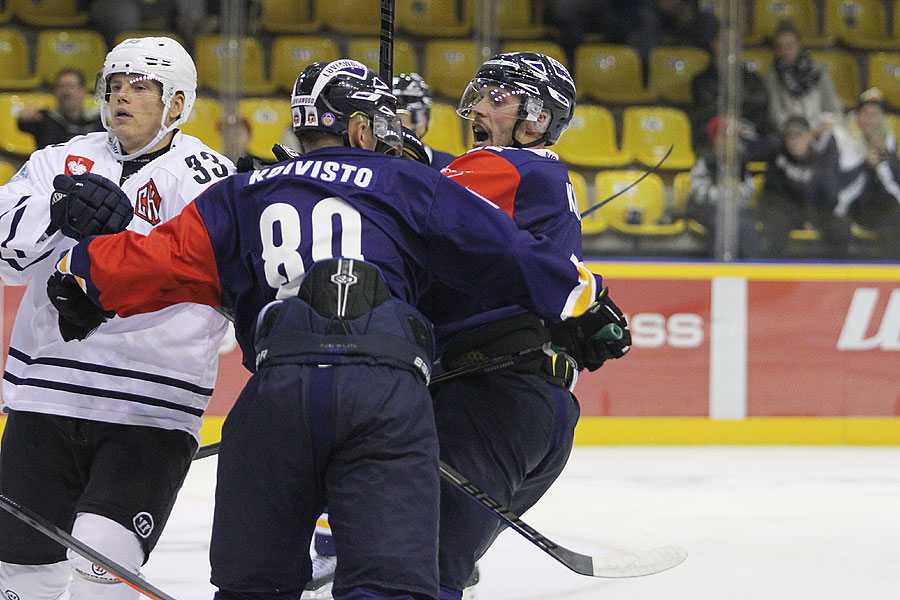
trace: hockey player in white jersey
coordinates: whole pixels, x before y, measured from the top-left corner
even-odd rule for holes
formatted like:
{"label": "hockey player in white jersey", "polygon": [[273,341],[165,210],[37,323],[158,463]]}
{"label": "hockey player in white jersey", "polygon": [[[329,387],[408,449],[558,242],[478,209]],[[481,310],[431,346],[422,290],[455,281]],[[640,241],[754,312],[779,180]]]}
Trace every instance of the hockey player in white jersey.
{"label": "hockey player in white jersey", "polygon": [[[211,308],[194,304],[176,305],[154,313],[113,320],[82,343],[65,343],[83,333],[74,326],[62,334],[45,286],[60,253],[85,236],[127,228],[144,234],[176,215],[199,193],[235,171],[229,159],[176,128],[188,118],[196,97],[196,70],[190,55],[176,41],[161,36],[125,40],[108,53],[97,85],[105,132],[92,133],[35,152],[0,194],[0,275],[6,285],[28,285],[14,324],[2,389],[7,422],[0,447],[0,493],[29,508],[103,554],[135,572],[145,563],[165,524],[199,442],[200,420],[211,396],[216,377],[218,348],[226,330],[226,320]],[[71,599],[125,600],[138,597],[134,590],[5,512],[0,515],[0,593],[21,600],[54,600],[69,592]],[[118,188],[95,175],[117,182]]]}

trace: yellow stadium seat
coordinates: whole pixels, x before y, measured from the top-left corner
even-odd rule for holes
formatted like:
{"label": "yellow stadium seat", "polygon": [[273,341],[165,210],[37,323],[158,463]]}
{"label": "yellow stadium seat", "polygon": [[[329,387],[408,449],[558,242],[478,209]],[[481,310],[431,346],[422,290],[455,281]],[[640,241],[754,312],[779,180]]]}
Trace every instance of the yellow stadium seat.
{"label": "yellow stadium seat", "polygon": [[833,32],[838,40],[845,45],[858,50],[894,50],[900,48],[900,41],[889,32],[885,4],[883,0],[825,0],[824,10],[826,27]]}
{"label": "yellow stadium seat", "polygon": [[665,199],[665,187],[662,179],[657,173],[651,173],[638,183],[626,190],[632,184],[646,174],[643,170],[611,170],[598,172],[595,179],[595,201],[600,202],[624,190],[621,194],[605,204],[598,209],[604,221],[611,227],[621,232],[636,235],[673,235],[684,231],[687,225],[683,219],[678,219],[672,223],[661,223],[666,208]]}
{"label": "yellow stadium seat", "polygon": [[774,61],[774,54],[773,50],[766,48],[751,48],[742,50],[741,57],[742,61],[746,64],[748,69],[761,77],[765,77],[771,68]]}
{"label": "yellow stadium seat", "polygon": [[710,54],[702,49],[686,47],[658,47],[651,50],[649,61],[649,86],[655,93],[659,97],[676,103],[687,104],[692,101],[692,92],[691,83],[695,75],[705,70],[710,63]]}
{"label": "yellow stadium seat", "polygon": [[107,46],[102,36],[98,32],[83,30],[44,30],[39,32],[37,39],[36,73],[43,82],[50,85],[54,83],[58,72],[66,67],[81,71],[87,85],[92,85],[97,74],[102,68],[107,51]]}
{"label": "yellow stadium seat", "polygon": [[324,5],[320,10],[323,24],[330,29],[340,33],[352,35],[379,35],[381,22],[381,0],[328,0],[327,3],[317,2]]}
{"label": "yellow stadium seat", "polygon": [[[199,86],[217,92],[222,91],[227,84],[225,66],[229,53],[227,39],[217,35],[200,35],[195,41],[194,59],[197,67]],[[262,44],[257,38],[243,37],[240,41],[236,59],[239,63],[240,76],[238,90],[242,95],[274,93],[275,85],[266,78],[265,59]]]}
{"label": "yellow stadium seat", "polygon": [[607,108],[595,105],[577,104],[571,122],[558,143],[551,147],[567,164],[588,167],[607,167],[622,166],[630,162],[631,157],[618,149],[613,115]]}
{"label": "yellow stadium seat", "polygon": [[885,94],[886,102],[893,107],[900,107],[900,52],[873,52],[868,54],[868,74],[867,87],[877,87]]}
{"label": "yellow stadium seat", "polygon": [[136,31],[123,31],[116,35],[115,40],[116,45],[127,39],[133,38],[154,37],[167,37],[179,42],[183,46],[185,46],[185,42],[179,35],[166,31],[134,30]]}
{"label": "yellow stadium seat", "polygon": [[560,45],[555,42],[542,40],[512,40],[501,43],[501,53],[530,52],[534,52],[546,55],[555,59],[568,68],[568,60],[565,52]]}
{"label": "yellow stadium seat", "polygon": [[771,38],[776,29],[779,22],[786,20],[791,21],[799,31],[803,44],[808,47],[823,47],[832,45],[834,41],[833,35],[821,35],[818,24],[818,14],[814,0],[753,0],[753,24],[750,34],[745,37],[745,44],[750,45],[762,43]]}
{"label": "yellow stadium seat", "polygon": [[0,160],[0,185],[4,185],[9,182],[13,175],[17,173],[19,169],[11,163],[5,160]]}
{"label": "yellow stadium seat", "polygon": [[448,152],[456,156],[463,154],[470,148],[464,143],[463,127],[471,122],[464,120],[457,115],[455,105],[439,102],[435,102],[431,109],[431,113],[428,130],[422,137],[423,142],[434,149]]}
{"label": "yellow stadium seat", "polygon": [[224,151],[224,145],[218,125],[223,115],[223,110],[219,101],[213,98],[198,96],[187,122],[178,127],[185,133],[197,137],[214,150],[220,152]]}
{"label": "yellow stadium seat", "polygon": [[673,194],[672,205],[674,209],[682,212],[686,211],[688,199],[690,194],[690,190],[691,180],[689,171],[685,171],[676,174],[673,180]]}
{"label": "yellow stadium seat", "polygon": [[89,13],[78,10],[76,0],[7,0],[10,12],[19,20],[31,26],[46,28],[54,27],[65,28],[74,28],[85,26],[89,20]]}
{"label": "yellow stadium seat", "polygon": [[395,28],[413,35],[428,37],[467,37],[471,35],[473,27],[474,0],[396,0],[395,9]]}
{"label": "yellow stadium seat", "polygon": [[[900,140],[900,115],[888,113],[886,113],[885,118],[889,126],[897,139]],[[898,146],[898,155],[900,155],[900,146]]]}
{"label": "yellow stadium seat", "polygon": [[[569,170],[569,178],[572,184],[580,212],[583,213],[590,209],[594,202],[593,196],[589,196],[588,185],[584,176],[575,171]],[[607,226],[598,209],[594,211],[582,218],[581,223],[582,235],[588,235],[597,234],[603,232]]]}
{"label": "yellow stadium seat", "polygon": [[855,107],[861,92],[859,67],[855,57],[849,53],[838,50],[811,50],[809,54],[813,60],[826,65],[829,70],[837,92],[843,104],[845,110]]}
{"label": "yellow stadium seat", "polygon": [[481,55],[474,42],[467,40],[434,40],[426,43],[424,55],[424,78],[431,88],[432,93],[450,99],[457,100],[463,93],[468,83],[474,76],[482,62]]}
{"label": "yellow stadium seat", "polygon": [[287,34],[307,33],[314,32],[320,29],[322,25],[322,21],[312,0],[262,0],[260,20],[260,26],[263,31],[278,34],[282,33]]}
{"label": "yellow stadium seat", "polygon": [[[348,57],[362,62],[377,73],[379,72],[380,46],[380,38],[357,38],[351,40],[348,45]],[[395,39],[393,51],[393,73],[400,73],[419,72],[418,61],[415,49],[408,42]]]}
{"label": "yellow stadium seat", "polygon": [[0,3],[0,23],[6,23],[11,19],[12,15],[11,5],[9,1]]}
{"label": "yellow stadium seat", "polygon": [[693,151],[690,125],[687,115],[682,111],[674,108],[658,107],[629,107],[624,110],[623,121],[623,138],[622,149],[644,166],[655,166],[672,146],[672,151],[668,158],[663,162],[660,168],[667,170],[689,170],[695,162],[695,156]]}
{"label": "yellow stadium seat", "polygon": [[239,113],[247,119],[250,125],[251,133],[251,140],[248,148],[250,152],[259,156],[267,157],[272,155],[272,146],[279,141],[285,129],[291,126],[291,111],[290,100],[286,99],[258,98],[245,98],[240,101],[239,108]]}
{"label": "yellow stadium seat", "polygon": [[280,90],[291,92],[294,84],[301,71],[313,62],[337,60],[341,55],[340,49],[336,42],[329,37],[321,36],[276,36],[272,43],[272,59],[271,82]]}
{"label": "yellow stadium seat", "polygon": [[37,109],[52,108],[56,106],[57,102],[53,95],[48,93],[34,92],[30,93],[0,93],[0,149],[7,153],[23,156],[27,156],[36,150],[34,138],[18,129],[17,122],[18,114],[24,106],[31,106]]}
{"label": "yellow stadium seat", "polygon": [[497,14],[498,34],[501,39],[531,39],[544,37],[546,30],[540,10],[531,0],[498,0],[497,5]]}
{"label": "yellow stadium seat", "polygon": [[601,44],[581,44],[576,48],[574,78],[576,82],[579,99],[589,98],[602,102],[629,103],[644,103],[653,100],[653,93],[644,87],[641,63],[639,55],[633,48],[623,45]]}
{"label": "yellow stadium seat", "polygon": [[0,30],[0,89],[8,90],[12,89],[27,90],[36,88],[40,83],[40,77],[31,71],[28,50],[28,45],[24,35],[19,29],[5,28]]}

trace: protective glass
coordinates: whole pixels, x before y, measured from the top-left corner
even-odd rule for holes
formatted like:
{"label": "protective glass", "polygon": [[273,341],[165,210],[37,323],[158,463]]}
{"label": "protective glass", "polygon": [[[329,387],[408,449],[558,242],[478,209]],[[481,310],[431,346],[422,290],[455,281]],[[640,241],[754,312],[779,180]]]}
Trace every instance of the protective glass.
{"label": "protective glass", "polygon": [[377,114],[372,118],[373,128],[373,132],[377,140],[386,144],[399,153],[402,151],[402,127],[400,119],[395,116],[390,117],[381,114]]}
{"label": "protective glass", "polygon": [[475,107],[480,105],[481,109],[490,112],[501,112],[518,117],[520,108],[524,110],[526,114],[525,118],[529,120],[537,120],[542,107],[542,101],[517,86],[495,80],[482,78],[476,78],[470,82],[461,97],[457,112],[463,118],[472,120]]}
{"label": "protective glass", "polygon": [[102,77],[102,73],[98,73],[95,83],[94,98],[97,103],[109,100],[109,94],[114,93],[144,100],[161,100],[162,96],[161,88],[162,84],[154,74],[147,74],[131,73],[129,78],[125,79],[118,78],[113,83],[113,74],[108,81]]}

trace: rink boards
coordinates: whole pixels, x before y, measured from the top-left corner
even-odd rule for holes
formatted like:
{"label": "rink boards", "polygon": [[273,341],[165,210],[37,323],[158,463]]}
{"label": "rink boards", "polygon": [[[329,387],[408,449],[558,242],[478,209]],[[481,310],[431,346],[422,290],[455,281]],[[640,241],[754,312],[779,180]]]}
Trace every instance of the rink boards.
{"label": "rink boards", "polygon": [[[576,441],[580,444],[900,444],[900,266],[875,265],[663,263],[594,261],[590,268],[603,275],[613,299],[628,315],[634,339],[632,352],[622,360],[611,361],[594,373],[584,373],[575,390],[583,411]],[[222,420],[247,377],[237,349],[226,347],[220,357],[219,378],[203,431],[204,443],[218,440]],[[22,288],[3,288],[4,356]]]}

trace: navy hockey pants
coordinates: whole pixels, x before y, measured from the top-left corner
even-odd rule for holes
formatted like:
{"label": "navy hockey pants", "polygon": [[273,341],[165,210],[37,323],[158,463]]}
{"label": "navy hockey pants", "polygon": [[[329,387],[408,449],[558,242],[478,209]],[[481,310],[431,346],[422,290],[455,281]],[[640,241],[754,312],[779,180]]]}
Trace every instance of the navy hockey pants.
{"label": "navy hockey pants", "polygon": [[439,498],[438,449],[430,396],[422,378],[411,371],[371,362],[325,366],[298,364],[266,364],[251,378],[225,421],[219,457],[215,512],[211,546],[212,583],[219,588],[216,599],[297,599],[311,576],[309,546],[317,518],[327,503],[339,560],[334,583],[334,598],[367,598],[428,599],[437,597],[437,538]]}
{"label": "navy hockey pants", "polygon": [[[489,374],[461,378],[443,385],[434,392],[436,420],[442,460],[462,474],[493,498],[520,515],[538,501],[560,474],[568,459],[580,410],[576,399],[571,393],[538,375],[500,371]],[[500,520],[451,484],[441,480],[439,559],[441,598],[454,598],[473,572],[475,563],[486,551],[505,526]]]}

